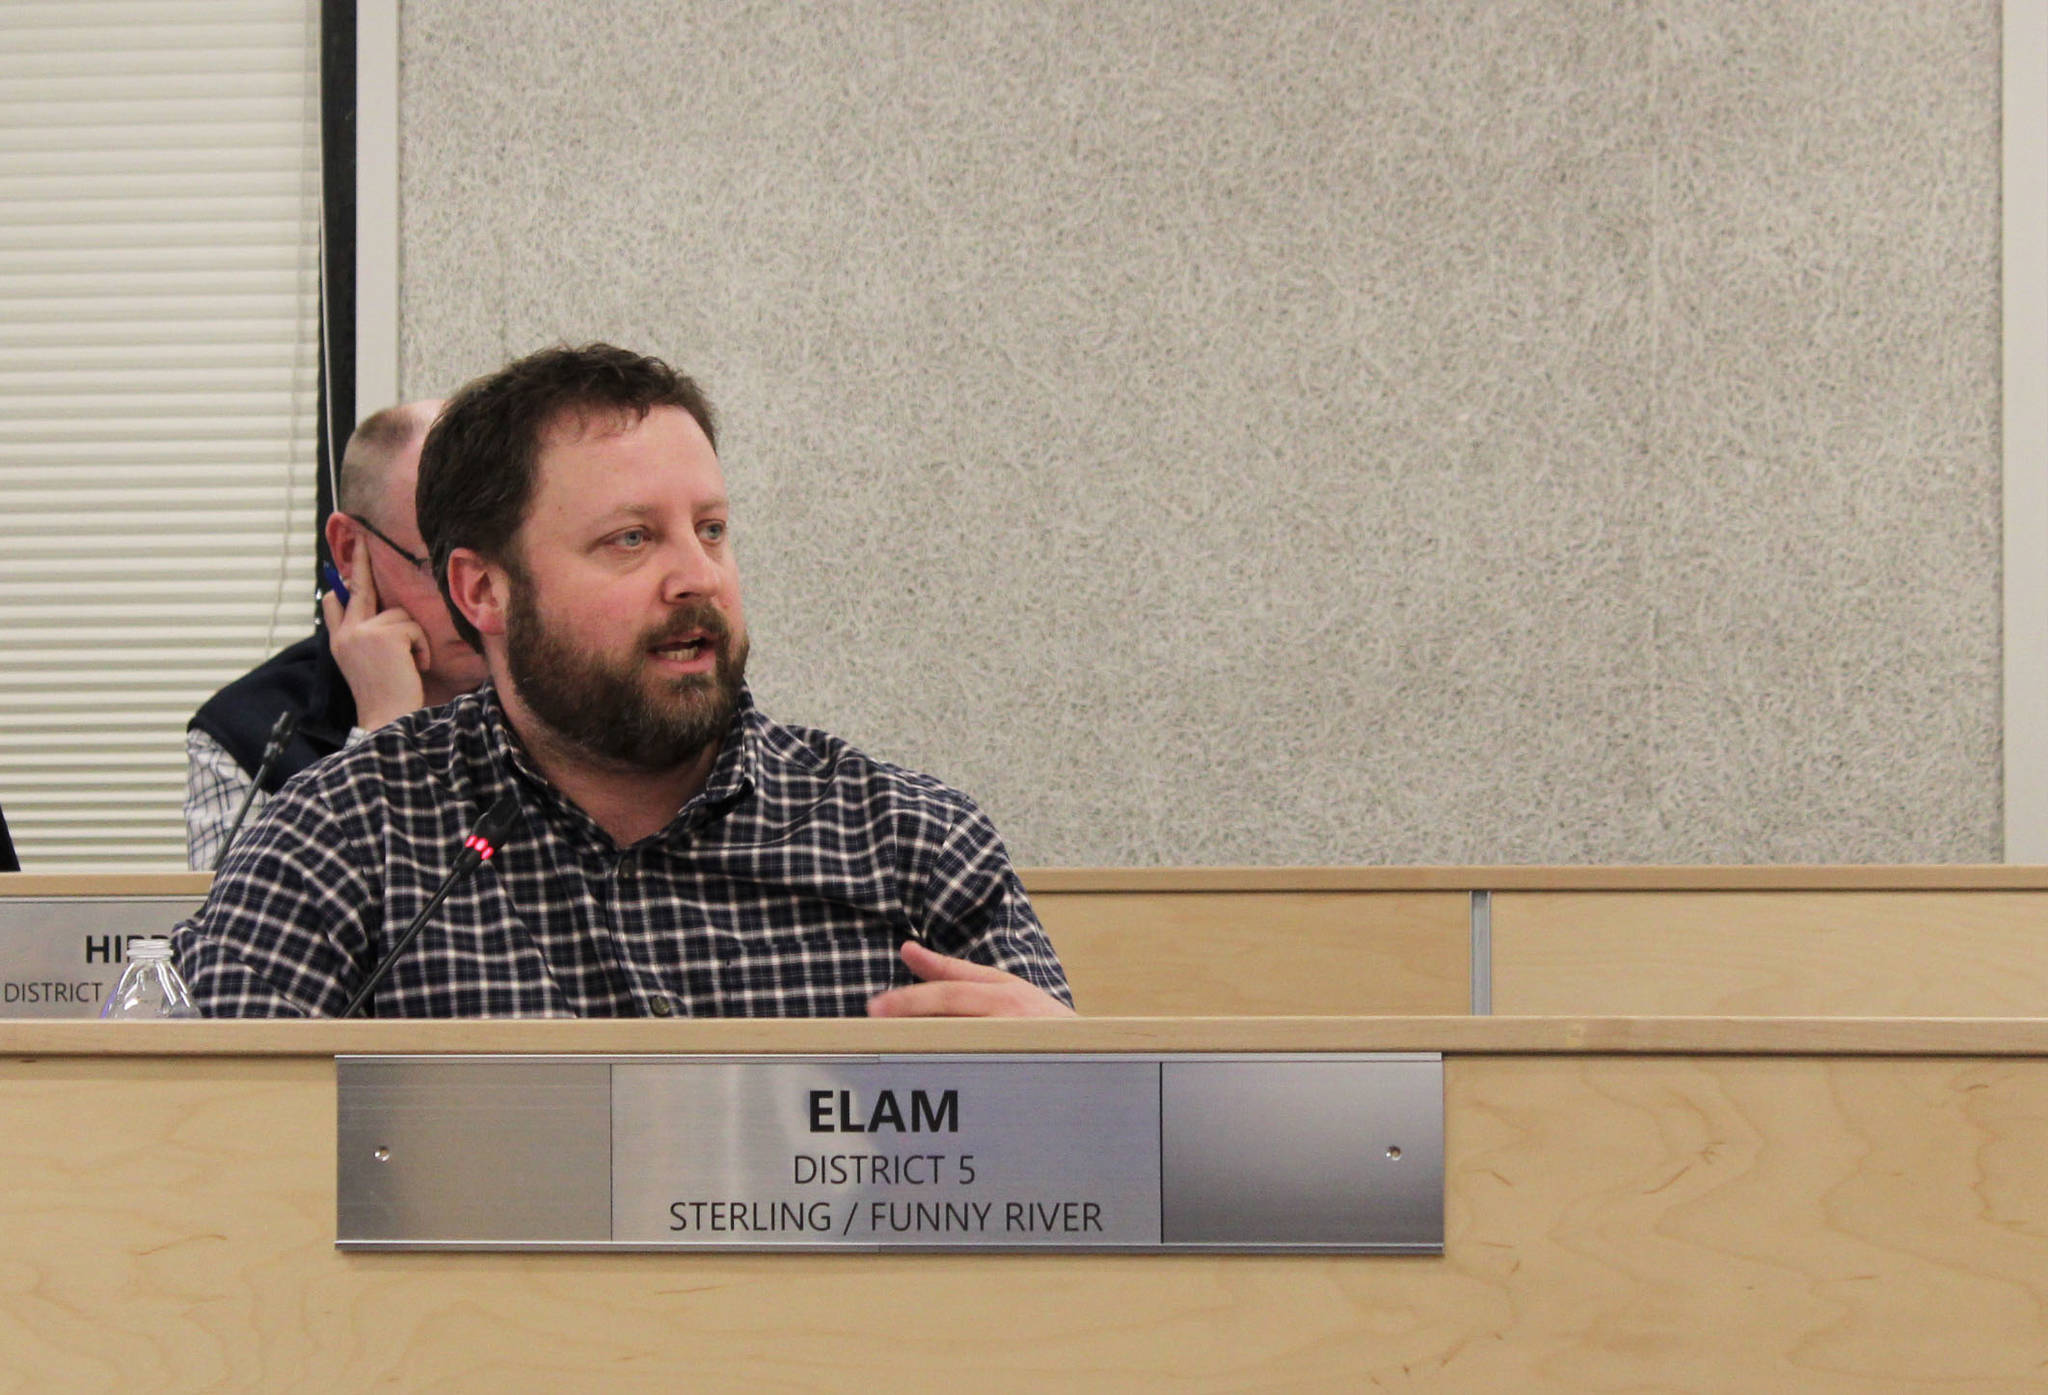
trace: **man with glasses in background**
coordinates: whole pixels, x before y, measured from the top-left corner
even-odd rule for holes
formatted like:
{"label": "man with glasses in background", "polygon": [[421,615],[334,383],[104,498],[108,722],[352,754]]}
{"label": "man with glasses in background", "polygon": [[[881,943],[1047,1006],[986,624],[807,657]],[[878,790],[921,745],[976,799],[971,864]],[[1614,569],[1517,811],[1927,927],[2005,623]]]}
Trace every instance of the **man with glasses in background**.
{"label": "man with glasses in background", "polygon": [[442,404],[429,400],[387,408],[364,419],[347,443],[337,485],[337,510],[326,519],[325,538],[348,597],[322,595],[323,626],[215,694],[187,724],[188,779],[185,806],[189,865],[200,870],[214,865],[230,826],[254,782],[273,723],[286,709],[297,713],[299,728],[256,796],[252,812],[293,774],[407,712],[448,702],[483,681],[484,661],[458,634],[436,584],[416,522],[414,499],[421,445]]}

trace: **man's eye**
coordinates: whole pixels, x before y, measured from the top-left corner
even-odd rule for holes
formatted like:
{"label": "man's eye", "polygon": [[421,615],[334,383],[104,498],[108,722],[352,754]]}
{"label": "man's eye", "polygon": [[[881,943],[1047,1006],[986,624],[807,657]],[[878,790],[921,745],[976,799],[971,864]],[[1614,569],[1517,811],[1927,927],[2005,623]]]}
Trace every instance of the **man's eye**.
{"label": "man's eye", "polygon": [[707,543],[717,543],[722,541],[727,537],[728,525],[720,521],[708,521],[700,526],[700,534]]}
{"label": "man's eye", "polygon": [[636,549],[645,545],[648,540],[648,535],[645,529],[636,528],[627,530],[615,535],[612,540],[614,545],[629,549]]}

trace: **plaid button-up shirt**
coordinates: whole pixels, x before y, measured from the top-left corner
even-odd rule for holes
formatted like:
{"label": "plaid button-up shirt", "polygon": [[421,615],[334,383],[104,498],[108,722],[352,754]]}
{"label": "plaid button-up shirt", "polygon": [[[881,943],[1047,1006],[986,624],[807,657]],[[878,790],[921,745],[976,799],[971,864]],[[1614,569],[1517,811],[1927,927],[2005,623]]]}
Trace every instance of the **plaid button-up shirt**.
{"label": "plaid button-up shirt", "polygon": [[522,815],[496,856],[448,895],[365,1008],[380,1016],[825,1016],[862,1014],[871,994],[914,981],[897,957],[903,939],[1015,973],[1069,1002],[1064,974],[990,822],[967,797],[933,779],[876,761],[826,733],[773,724],[746,698],[705,785],[662,831],[624,850],[541,776],[510,729],[489,685],[442,708],[410,714],[294,778],[240,835],[200,913],[173,932],[174,951],[202,1012],[213,1017],[338,1014],[442,881],[473,822],[506,791],[516,794]]}

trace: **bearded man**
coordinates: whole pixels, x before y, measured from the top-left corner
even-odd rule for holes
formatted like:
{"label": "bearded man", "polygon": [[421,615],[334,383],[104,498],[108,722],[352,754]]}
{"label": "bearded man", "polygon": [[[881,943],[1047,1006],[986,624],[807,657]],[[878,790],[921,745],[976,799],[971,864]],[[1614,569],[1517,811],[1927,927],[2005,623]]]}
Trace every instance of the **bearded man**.
{"label": "bearded man", "polygon": [[510,794],[520,813],[494,860],[449,895],[368,1000],[381,1016],[1006,1015],[1071,1013],[1064,974],[990,823],[967,797],[934,780],[872,759],[827,733],[775,724],[754,706],[744,679],[748,640],[713,415],[698,386],[659,361],[606,345],[543,350],[467,386],[448,403],[422,448],[416,504],[419,527],[458,632],[482,653],[491,681],[441,707],[410,713],[291,781],[236,842],[201,913],[174,932],[174,948],[203,1013],[220,1016],[336,1014],[389,956],[392,943],[434,895],[480,812]]}

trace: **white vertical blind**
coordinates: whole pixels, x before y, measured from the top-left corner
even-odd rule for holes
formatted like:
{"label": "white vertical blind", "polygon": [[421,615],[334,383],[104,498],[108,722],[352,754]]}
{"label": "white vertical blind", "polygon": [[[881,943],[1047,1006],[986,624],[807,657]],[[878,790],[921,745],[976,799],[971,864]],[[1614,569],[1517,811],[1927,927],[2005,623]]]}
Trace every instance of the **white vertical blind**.
{"label": "white vertical blind", "polygon": [[65,1],[0,4],[0,799],[27,871],[183,867],[183,726],[198,704],[222,684],[309,630],[315,491],[319,197],[318,0]]}

